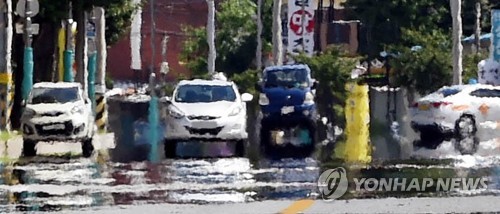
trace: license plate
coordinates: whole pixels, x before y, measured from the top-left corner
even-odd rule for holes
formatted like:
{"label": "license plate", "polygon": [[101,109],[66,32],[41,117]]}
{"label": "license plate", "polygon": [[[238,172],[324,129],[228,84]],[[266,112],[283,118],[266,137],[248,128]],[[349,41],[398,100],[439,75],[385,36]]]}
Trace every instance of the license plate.
{"label": "license plate", "polygon": [[294,112],[294,107],[292,106],[286,106],[282,108],[281,111],[282,114],[288,114]]}
{"label": "license plate", "polygon": [[195,128],[215,128],[217,127],[217,123],[213,121],[195,121],[197,122],[192,122],[192,127]]}
{"label": "license plate", "polygon": [[418,106],[419,110],[424,110],[425,111],[429,110],[430,106],[427,104],[423,104]]}
{"label": "license plate", "polygon": [[65,128],[63,124],[54,124],[52,125],[47,125],[42,127],[43,130],[50,130],[59,129],[63,129]]}

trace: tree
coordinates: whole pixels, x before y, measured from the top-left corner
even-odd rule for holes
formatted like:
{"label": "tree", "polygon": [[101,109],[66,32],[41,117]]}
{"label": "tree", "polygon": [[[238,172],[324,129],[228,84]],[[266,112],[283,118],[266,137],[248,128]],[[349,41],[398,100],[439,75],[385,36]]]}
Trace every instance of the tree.
{"label": "tree", "polygon": [[[442,86],[451,84],[452,77],[451,50],[451,43],[449,35],[437,30],[433,30],[429,32],[426,32],[404,29],[402,31],[402,44],[390,46],[389,48],[392,53],[398,53],[397,57],[391,60],[391,65],[394,69],[394,80],[395,86],[404,86],[411,92],[415,90],[421,94],[426,94],[442,87]],[[412,97],[408,97],[412,101]]]}
{"label": "tree", "polygon": [[283,48],[281,33],[282,34],[281,14],[281,10],[282,0],[274,0],[273,3],[273,24],[272,29],[273,41],[272,39],[273,46],[273,50],[274,64],[277,65],[281,65],[283,62],[283,52],[282,54]]}
{"label": "tree", "polygon": [[335,124],[344,127],[345,123],[345,118],[344,109],[347,97],[347,92],[345,86],[350,79],[351,70],[354,68],[359,59],[360,58],[351,57],[339,47],[334,46],[329,48],[320,54],[312,57],[302,54],[293,58],[298,63],[305,63],[311,68],[313,77],[317,80],[319,80],[319,85],[316,92],[316,97],[321,99],[317,100],[318,110],[319,114],[326,117]]}
{"label": "tree", "polygon": [[[52,81],[54,72],[55,50],[57,38],[57,31],[59,28],[62,20],[67,19],[67,13],[70,0],[60,0],[56,1],[50,0],[39,0],[40,10],[39,14],[33,18],[33,23],[37,23],[41,26],[39,34],[33,37],[34,58],[34,81]],[[131,0],[84,0],[83,9],[89,11],[94,6],[100,6],[105,8],[106,12],[106,38],[108,46],[114,43],[129,29],[132,13],[139,7],[133,5]],[[13,68],[15,79],[15,85],[20,86],[23,78],[23,43],[21,34],[16,34],[13,40]],[[13,128],[19,128],[21,94],[20,87],[16,87],[15,96],[14,109],[12,115],[12,124]],[[13,17],[15,22],[21,21],[21,17]],[[71,0],[74,6],[81,0]],[[13,5],[17,4],[18,0],[13,0]],[[74,13],[81,8],[73,8]]]}
{"label": "tree", "polygon": [[362,21],[363,28],[366,33],[364,37],[367,41],[362,41],[367,47],[360,52],[374,56],[383,50],[385,45],[397,43],[401,38],[401,28],[409,28],[424,31],[441,28],[447,31],[451,25],[451,15],[449,15],[449,6],[448,1],[423,0],[419,1],[393,0],[350,0],[346,2],[345,6],[351,9],[350,17],[354,19],[358,19]]}
{"label": "tree", "polygon": [[208,8],[207,33],[207,42],[209,47],[208,62],[208,72],[212,74],[215,72],[216,51],[215,44],[215,37],[214,39],[215,33],[215,5],[214,0],[207,0]]}
{"label": "tree", "polygon": [[[255,20],[256,14],[256,4],[251,0],[240,0],[238,1],[225,1],[221,3],[216,15],[216,26],[224,26],[217,29],[215,39],[217,55],[215,70],[227,73],[230,76],[235,73],[240,73],[254,67],[255,54],[257,29]],[[184,26],[184,32],[190,36],[188,40],[184,42],[181,54],[181,60],[186,63],[186,67],[191,70],[194,76],[199,76],[207,73],[207,65],[208,49],[206,27],[195,28],[190,26]],[[269,13],[271,6],[268,1],[264,1],[263,10],[263,52],[269,51],[270,47],[269,41],[271,32],[265,30],[270,28],[271,13]]]}

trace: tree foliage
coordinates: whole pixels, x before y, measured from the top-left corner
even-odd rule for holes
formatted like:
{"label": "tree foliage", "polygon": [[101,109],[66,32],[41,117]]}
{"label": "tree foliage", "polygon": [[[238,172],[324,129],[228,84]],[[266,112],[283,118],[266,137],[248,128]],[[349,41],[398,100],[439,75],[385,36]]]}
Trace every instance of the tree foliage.
{"label": "tree foliage", "polygon": [[318,105],[318,110],[320,114],[325,116],[330,120],[342,127],[345,124],[344,111],[345,102],[347,98],[347,92],[345,88],[346,83],[350,80],[351,71],[355,66],[359,59],[357,58],[350,57],[337,46],[330,47],[321,54],[311,57],[304,55],[295,56],[296,63],[305,63],[311,68],[313,77],[320,81],[316,93],[316,97],[321,99],[316,100]]}
{"label": "tree foliage", "polygon": [[[255,21],[256,11],[256,4],[251,0],[241,0],[239,1],[223,1],[220,5],[220,7],[216,14],[216,47],[217,53],[216,66],[216,70],[224,72],[230,76],[235,73],[240,73],[252,67],[254,62],[256,45],[256,25]],[[183,45],[184,47],[181,56],[181,60],[185,62],[187,67],[192,71],[195,76],[203,74],[207,72],[207,64],[208,48],[206,31],[205,27],[194,28],[186,25],[183,30],[191,37]],[[269,13],[271,7],[269,1],[265,1],[263,8],[263,21],[264,25],[263,36],[264,51],[269,50],[270,46],[269,42],[271,37],[271,32],[266,30],[270,28],[271,19]]]}
{"label": "tree foliage", "polygon": [[[142,4],[138,5],[134,5],[131,0],[85,0],[83,3],[83,9],[89,11],[91,10],[93,6],[97,6],[104,7],[106,12],[106,39],[108,44],[113,44],[128,30],[128,26],[130,26],[131,19],[133,12],[137,10]],[[73,10],[73,14],[75,14],[75,10],[78,10],[77,5],[80,0],[39,0],[40,10],[38,15],[34,17],[34,22],[41,23],[48,23],[59,24],[61,20],[67,19],[68,15],[69,2],[72,2]],[[18,0],[13,0],[13,6],[17,4]]]}
{"label": "tree foliage", "polygon": [[[402,44],[391,46],[391,51],[399,56],[391,60],[391,65],[395,70],[395,75],[394,82],[399,86],[404,86],[415,90],[421,94],[425,94],[433,91],[445,85],[451,84],[452,67],[451,62],[451,42],[448,35],[440,31],[434,30],[427,32],[403,29],[403,39]],[[422,48],[416,48],[417,45]]]}
{"label": "tree foliage", "polygon": [[[452,22],[449,1],[419,0],[420,1],[402,0],[350,0],[345,3],[346,7],[350,8],[350,18],[359,19],[362,23],[363,34],[361,38],[366,41],[360,41],[366,45],[360,52],[373,56],[384,50],[385,46],[391,44],[398,44],[401,40],[403,36],[401,29],[413,29],[423,32],[441,29],[445,34],[451,31]],[[463,35],[470,35],[474,33],[475,15],[475,1],[470,0],[462,0]],[[481,2],[481,25],[483,32],[489,32],[491,28],[490,23],[490,12],[492,7],[500,6],[497,0],[477,0]]]}

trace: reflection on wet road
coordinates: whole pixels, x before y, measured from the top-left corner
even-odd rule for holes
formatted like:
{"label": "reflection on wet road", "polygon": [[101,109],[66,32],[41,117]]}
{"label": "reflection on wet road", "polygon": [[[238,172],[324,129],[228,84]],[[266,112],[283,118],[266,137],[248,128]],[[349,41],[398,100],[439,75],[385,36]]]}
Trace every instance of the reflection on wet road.
{"label": "reflection on wet road", "polygon": [[15,211],[76,209],[84,207],[96,206],[151,203],[201,203],[224,202],[244,202],[258,200],[304,198],[310,196],[312,192],[316,191],[316,178],[319,172],[318,163],[312,159],[298,160],[286,160],[275,162],[266,162],[258,163],[264,167],[258,168],[253,167],[248,159],[242,158],[230,158],[226,159],[200,160],[167,160],[155,165],[144,162],[139,162],[126,164],[118,163],[108,163],[100,165],[87,159],[77,159],[59,163],[31,163],[24,165],[6,166],[2,164],[3,174],[0,187],[0,212]]}
{"label": "reflection on wet road", "polygon": [[[40,159],[22,160],[15,163],[0,163],[0,212],[65,210],[116,205],[131,205],[161,203],[201,204],[206,203],[233,203],[285,199],[289,200],[309,198],[315,199],[320,198],[317,189],[317,178],[324,169],[339,166],[335,163],[321,163],[313,158],[299,159],[285,159],[277,161],[263,160],[252,162],[246,158],[188,159],[175,160],[169,159],[156,164],[145,162],[119,163],[105,161],[101,158],[93,159],[76,158],[72,159],[53,157],[44,157]],[[349,185],[350,191],[343,198],[365,198],[424,196],[478,195],[490,194],[500,194],[500,157],[487,145],[474,156],[456,154],[450,145],[446,144],[436,150],[420,150],[413,153],[414,158],[379,162],[375,161],[369,166],[348,168],[348,177],[400,178],[477,177],[486,178],[489,187],[485,190],[473,191],[455,190],[451,192],[360,192],[352,191],[353,184]]]}

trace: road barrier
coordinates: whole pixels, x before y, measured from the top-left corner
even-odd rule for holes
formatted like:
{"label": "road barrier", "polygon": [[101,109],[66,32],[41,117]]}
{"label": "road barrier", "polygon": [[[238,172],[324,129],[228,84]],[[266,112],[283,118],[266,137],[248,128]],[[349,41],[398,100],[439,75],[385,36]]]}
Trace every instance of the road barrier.
{"label": "road barrier", "polygon": [[96,93],[96,106],[95,110],[96,112],[95,122],[97,126],[98,130],[105,131],[106,131],[107,126],[106,128],[108,117],[107,110],[106,97],[104,94]]}

